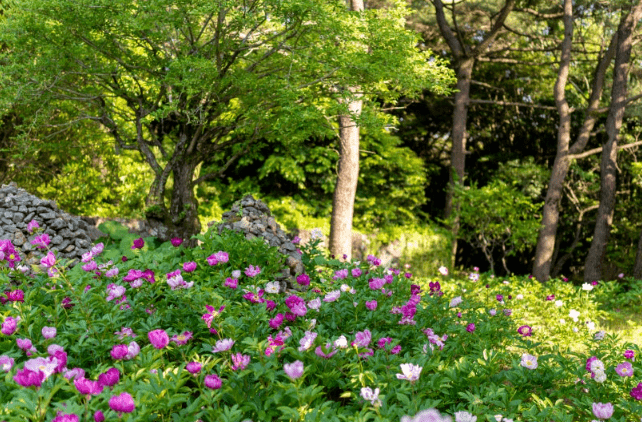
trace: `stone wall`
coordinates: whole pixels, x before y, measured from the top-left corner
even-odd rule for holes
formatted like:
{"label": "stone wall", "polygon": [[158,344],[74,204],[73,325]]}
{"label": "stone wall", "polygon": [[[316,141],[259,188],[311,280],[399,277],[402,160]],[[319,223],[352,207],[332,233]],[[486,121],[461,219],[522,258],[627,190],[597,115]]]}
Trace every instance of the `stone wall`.
{"label": "stone wall", "polygon": [[261,237],[271,246],[277,247],[280,253],[286,256],[286,265],[281,276],[276,278],[280,283],[282,293],[287,289],[302,289],[295,281],[296,276],[304,272],[304,267],[297,249],[288,236],[277,223],[266,204],[259,200],[254,199],[251,195],[247,195],[232,206],[231,210],[222,214],[222,222],[215,221],[208,223],[208,227],[218,225],[219,235],[225,229],[244,232],[246,239]]}
{"label": "stone wall", "polygon": [[35,234],[30,234],[26,225],[33,220],[37,221],[39,225],[51,238],[50,249],[57,251],[57,257],[80,261],[82,254],[90,250],[94,241],[103,234],[89,225],[79,217],[73,216],[59,209],[54,201],[42,200],[17,187],[15,183],[0,186],[0,239],[9,239],[20,253],[24,264],[34,264],[38,263],[43,254],[41,250],[37,250],[30,242],[35,238]]}

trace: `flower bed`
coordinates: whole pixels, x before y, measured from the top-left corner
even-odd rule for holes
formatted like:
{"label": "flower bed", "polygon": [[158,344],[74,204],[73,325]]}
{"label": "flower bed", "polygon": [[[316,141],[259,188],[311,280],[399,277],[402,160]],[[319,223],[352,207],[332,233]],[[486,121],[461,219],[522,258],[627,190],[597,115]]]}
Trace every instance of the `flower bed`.
{"label": "flower bed", "polygon": [[[639,420],[642,410],[641,371],[638,346],[619,344],[614,336],[593,333],[585,321],[568,315],[573,310],[595,320],[596,309],[589,292],[559,281],[544,285],[522,278],[498,280],[477,274],[469,279],[450,277],[445,270],[435,279],[415,281],[411,274],[381,267],[377,257],[369,256],[367,261],[346,263],[324,257],[314,241],[301,253],[307,271],[296,280],[309,289],[281,294],[273,282],[284,258],[258,238],[248,242],[240,234],[207,232],[196,249],[183,248],[179,239],[159,245],[152,239],[136,239],[131,245],[96,245],[81,264],[68,271],[53,253],[44,256],[41,270],[32,276],[11,253],[8,241],[1,244],[5,267],[0,275],[5,291],[1,305],[0,368],[0,421],[152,420],[207,421],[345,420],[350,421],[501,421],[570,421],[597,418],[619,421]],[[559,323],[559,314],[571,319]],[[569,351],[570,340],[579,347]]]}

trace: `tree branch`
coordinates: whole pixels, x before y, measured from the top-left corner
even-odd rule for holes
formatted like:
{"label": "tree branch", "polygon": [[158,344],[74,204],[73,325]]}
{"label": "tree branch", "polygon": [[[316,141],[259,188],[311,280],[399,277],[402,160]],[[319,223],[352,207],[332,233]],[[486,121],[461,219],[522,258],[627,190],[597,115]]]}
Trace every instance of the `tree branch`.
{"label": "tree branch", "polygon": [[[600,147],[588,150],[582,153],[570,155],[569,158],[574,159],[579,159],[602,152],[603,147]],[[618,146],[618,151],[623,150],[642,145],[642,141],[639,141],[628,144]]]}

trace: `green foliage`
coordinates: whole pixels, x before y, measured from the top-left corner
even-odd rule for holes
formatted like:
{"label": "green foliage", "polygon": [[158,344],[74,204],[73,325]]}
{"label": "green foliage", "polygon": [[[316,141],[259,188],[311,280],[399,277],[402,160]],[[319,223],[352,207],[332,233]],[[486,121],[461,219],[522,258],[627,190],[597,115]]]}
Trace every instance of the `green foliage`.
{"label": "green foliage", "polygon": [[506,266],[505,257],[516,253],[525,251],[536,243],[539,224],[538,212],[540,205],[533,203],[530,197],[502,181],[496,180],[481,188],[477,188],[474,184],[469,187],[456,186],[454,201],[456,202],[461,226],[459,232],[460,237],[481,250],[484,254],[494,272],[494,255],[499,249],[505,270],[510,273]]}

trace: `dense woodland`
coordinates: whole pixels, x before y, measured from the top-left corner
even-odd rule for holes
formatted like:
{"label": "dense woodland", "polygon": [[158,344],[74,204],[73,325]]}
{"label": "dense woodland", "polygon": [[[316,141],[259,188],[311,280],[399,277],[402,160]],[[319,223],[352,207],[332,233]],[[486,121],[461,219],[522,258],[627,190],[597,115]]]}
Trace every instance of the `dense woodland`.
{"label": "dense woodland", "polygon": [[642,1],[431,0],[363,1],[268,0],[179,2],[152,0],[142,5],[126,0],[3,0],[0,28],[0,183],[14,182],[40,196],[55,198],[65,210],[79,214],[146,218],[170,228],[170,236],[190,237],[209,219],[248,192],[298,210],[302,220],[331,218],[330,245],[333,254],[351,254],[345,239],[352,228],[363,232],[430,226],[449,234],[453,266],[476,266],[499,273],[532,273],[539,281],[563,275],[592,280],[615,278],[621,272],[642,278],[642,166],[640,162],[640,25]]}

